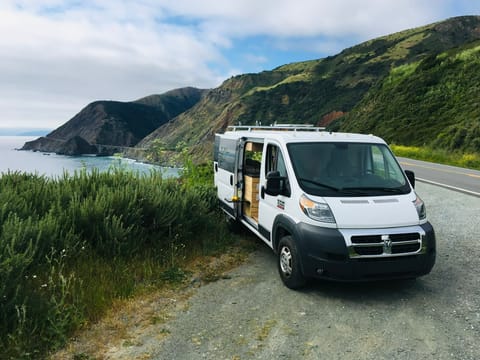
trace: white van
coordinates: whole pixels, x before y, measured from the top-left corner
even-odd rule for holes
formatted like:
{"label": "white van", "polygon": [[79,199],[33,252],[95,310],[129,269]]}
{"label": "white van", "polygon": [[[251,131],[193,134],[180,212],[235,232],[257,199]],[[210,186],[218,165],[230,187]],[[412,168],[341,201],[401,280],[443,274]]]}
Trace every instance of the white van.
{"label": "white van", "polygon": [[385,141],[375,136],[326,132],[321,128],[305,125],[283,125],[279,126],[230,126],[224,134],[216,134],[214,156],[214,173],[220,206],[230,218],[243,224],[269,245],[278,256],[278,268],[282,280],[287,287],[294,289],[302,287],[310,277],[351,281],[417,277],[429,273],[435,264],[436,248],[434,230],[426,218],[425,206],[414,190],[414,174],[410,171],[403,171]]}

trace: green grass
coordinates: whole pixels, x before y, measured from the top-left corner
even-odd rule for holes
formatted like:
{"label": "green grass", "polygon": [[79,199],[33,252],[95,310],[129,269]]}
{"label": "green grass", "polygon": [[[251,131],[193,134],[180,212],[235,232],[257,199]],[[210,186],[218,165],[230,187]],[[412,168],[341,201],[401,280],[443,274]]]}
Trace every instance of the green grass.
{"label": "green grass", "polygon": [[480,154],[455,152],[439,149],[434,149],[427,147],[419,147],[396,145],[391,145],[390,147],[396,156],[406,157],[421,160],[450,165],[473,169],[480,170]]}
{"label": "green grass", "polygon": [[219,252],[233,241],[216,204],[216,198],[212,183],[211,169],[187,163],[183,175],[178,179],[163,179],[160,173],[154,172],[148,175],[140,175],[116,168],[106,173],[82,171],[54,179],[26,173],[8,173],[0,175],[0,325],[0,359],[37,359],[63,345],[75,329],[99,319],[115,300],[129,298],[144,291],[149,291],[165,284],[183,280],[190,273],[184,266],[191,257]]}

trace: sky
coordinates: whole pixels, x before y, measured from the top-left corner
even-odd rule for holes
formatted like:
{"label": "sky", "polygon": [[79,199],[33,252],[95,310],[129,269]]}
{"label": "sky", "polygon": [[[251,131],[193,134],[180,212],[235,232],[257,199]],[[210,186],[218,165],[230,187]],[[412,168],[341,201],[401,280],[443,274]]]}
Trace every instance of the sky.
{"label": "sky", "polygon": [[461,15],[480,15],[480,0],[203,0],[0,0],[0,130],[8,128],[23,129],[42,128],[53,129],[65,123],[89,103],[96,100],[132,101],[147,96],[182,87],[215,88],[231,76],[270,70],[287,63],[321,58],[339,53],[343,49],[377,37]]}

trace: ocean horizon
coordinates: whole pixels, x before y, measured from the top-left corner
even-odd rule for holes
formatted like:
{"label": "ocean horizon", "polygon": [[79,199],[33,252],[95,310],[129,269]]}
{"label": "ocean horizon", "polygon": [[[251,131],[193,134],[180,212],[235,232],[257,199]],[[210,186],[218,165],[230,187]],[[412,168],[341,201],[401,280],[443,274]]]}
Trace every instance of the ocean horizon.
{"label": "ocean horizon", "polygon": [[166,177],[178,176],[178,169],[174,168],[167,168],[135,161],[135,160],[111,156],[106,157],[92,156],[72,156],[58,155],[54,153],[50,153],[18,150],[23,146],[25,142],[38,138],[38,136],[0,136],[0,175],[9,172],[27,172],[49,177],[56,177],[61,176],[66,172],[73,175],[74,172],[83,169],[91,170],[96,168],[100,171],[106,171],[115,167],[119,167],[124,168],[141,173],[148,173],[153,170],[158,170],[163,171]]}

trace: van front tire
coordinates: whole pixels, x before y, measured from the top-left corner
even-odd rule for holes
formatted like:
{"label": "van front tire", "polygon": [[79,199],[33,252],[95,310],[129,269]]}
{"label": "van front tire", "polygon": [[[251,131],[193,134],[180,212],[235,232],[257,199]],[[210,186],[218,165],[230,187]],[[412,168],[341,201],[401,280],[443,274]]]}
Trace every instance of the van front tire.
{"label": "van front tire", "polygon": [[299,255],[294,241],[291,236],[284,236],[280,241],[278,247],[278,268],[280,276],[284,285],[291,289],[299,289],[305,286],[306,280],[302,272]]}

